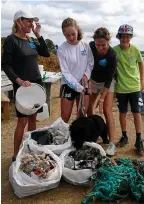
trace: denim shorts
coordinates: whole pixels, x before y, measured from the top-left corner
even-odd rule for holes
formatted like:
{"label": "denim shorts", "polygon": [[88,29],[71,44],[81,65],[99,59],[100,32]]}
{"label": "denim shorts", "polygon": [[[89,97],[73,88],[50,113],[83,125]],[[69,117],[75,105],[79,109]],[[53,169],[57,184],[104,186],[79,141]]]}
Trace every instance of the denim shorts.
{"label": "denim shorts", "polygon": [[142,111],[143,103],[142,94],[139,90],[138,92],[126,93],[116,93],[116,102],[118,106],[119,110],[119,112],[124,113],[128,112],[128,103],[129,103],[131,108],[131,112],[136,113],[140,113]]}

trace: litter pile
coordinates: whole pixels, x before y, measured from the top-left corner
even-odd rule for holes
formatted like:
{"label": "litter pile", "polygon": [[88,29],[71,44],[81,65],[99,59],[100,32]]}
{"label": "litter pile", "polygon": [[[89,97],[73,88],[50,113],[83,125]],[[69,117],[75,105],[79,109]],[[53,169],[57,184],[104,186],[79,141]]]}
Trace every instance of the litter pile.
{"label": "litter pile", "polygon": [[30,140],[32,145],[36,147],[35,148],[39,147],[43,147],[49,150],[58,155],[59,155],[65,150],[72,146],[72,143],[69,130],[69,124],[65,123],[62,119],[63,118],[58,118],[54,123],[49,126],[44,127],[40,129],[38,129],[34,131],[29,131],[29,132],[25,134],[25,140]]}
{"label": "litter pile", "polygon": [[74,170],[87,169],[93,169],[93,170],[99,167],[104,163],[107,161],[109,163],[110,163],[110,159],[100,154],[100,150],[92,147],[86,146],[84,146],[81,148],[70,152],[65,159],[64,163],[64,167]]}
{"label": "litter pile", "polygon": [[45,145],[60,145],[66,143],[68,140],[67,134],[66,136],[63,132],[64,131],[58,130],[60,129],[48,128],[50,129],[39,131],[35,131],[31,133],[31,139],[32,139],[36,141],[37,141],[38,144]]}
{"label": "litter pile", "polygon": [[21,198],[39,193],[48,190],[59,187],[58,186],[62,175],[62,168],[61,159],[50,150],[47,149],[43,147],[40,147],[33,145],[32,140],[25,140],[24,142],[23,140],[23,145],[18,154],[17,157],[16,161],[12,163],[9,169],[9,180],[14,190],[14,193],[20,198]]}
{"label": "litter pile", "polygon": [[54,169],[56,165],[56,163],[52,158],[51,156],[43,152],[37,154],[35,153],[27,153],[23,158],[22,156],[21,163],[19,169],[28,175],[33,178],[33,177],[36,178],[36,176],[40,179],[44,179],[49,177]]}
{"label": "litter pile", "polygon": [[144,201],[144,162],[132,159],[126,159],[118,158],[120,159],[116,159],[116,161],[117,165],[113,165],[109,164],[105,165],[105,164],[96,171],[91,177],[91,181],[92,181],[94,185],[91,192],[83,199],[82,204],[86,204],[87,203],[91,200],[96,200],[113,201],[118,202],[116,201],[123,200],[129,198],[133,200],[140,201]]}

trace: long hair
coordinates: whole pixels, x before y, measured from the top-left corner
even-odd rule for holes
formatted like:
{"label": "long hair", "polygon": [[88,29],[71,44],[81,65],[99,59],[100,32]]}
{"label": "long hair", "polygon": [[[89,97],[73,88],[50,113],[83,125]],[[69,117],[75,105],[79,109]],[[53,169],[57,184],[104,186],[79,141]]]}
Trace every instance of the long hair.
{"label": "long hair", "polygon": [[16,22],[15,21],[12,27],[12,34],[13,34],[17,32],[19,27],[18,26]]}
{"label": "long hair", "polygon": [[83,37],[83,33],[81,29],[75,20],[71,18],[69,18],[65,19],[62,23],[62,27],[61,25],[62,29],[63,32],[64,28],[71,26],[75,26],[78,32],[78,35],[77,40],[80,41]]}
{"label": "long hair", "polygon": [[108,41],[110,41],[111,37],[109,32],[108,29],[104,28],[105,27],[101,27],[99,28],[95,31],[93,35],[93,39],[95,40],[99,38],[103,38],[107,40]]}
{"label": "long hair", "polygon": [[[18,23],[15,21],[12,27],[12,34],[17,33],[20,28],[20,24],[19,26]],[[25,19],[26,18],[23,17],[19,18],[20,20],[21,21]]]}

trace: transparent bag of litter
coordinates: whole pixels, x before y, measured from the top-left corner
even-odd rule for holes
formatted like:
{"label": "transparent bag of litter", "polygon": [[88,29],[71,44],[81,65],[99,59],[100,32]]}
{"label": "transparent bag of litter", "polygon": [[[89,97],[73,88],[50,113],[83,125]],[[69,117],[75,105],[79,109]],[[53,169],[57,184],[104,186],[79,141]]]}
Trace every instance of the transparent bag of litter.
{"label": "transparent bag of litter", "polygon": [[[60,155],[61,153],[72,145],[72,143],[69,130],[69,124],[65,123],[62,119],[61,117],[60,117],[49,126],[44,127],[31,132],[29,132],[25,133],[24,138],[24,140],[31,140],[34,146],[45,147],[45,148],[50,150],[54,152],[55,154]],[[51,131],[52,135],[56,133],[58,135],[55,138],[55,142],[58,144],[41,145],[36,142],[38,141],[33,140],[31,136],[32,134],[32,132],[44,131],[45,130]],[[64,142],[65,143],[61,143],[62,139]]]}
{"label": "transparent bag of litter", "polygon": [[[12,163],[9,169],[9,180],[14,190],[14,192],[17,196],[21,198],[27,196],[33,195],[41,192],[55,188],[58,186],[62,175],[62,163],[59,157],[52,152],[52,151],[47,149],[43,147],[39,147],[32,144],[32,141],[28,140],[27,140],[23,142],[23,145],[18,154],[16,161]],[[48,177],[48,178],[43,179],[39,179],[35,176],[34,175],[32,176],[31,177],[22,171],[20,170],[21,160],[28,152],[29,154],[29,147],[31,151],[37,154],[37,153],[42,152],[46,154],[50,155],[55,162],[55,168],[51,171],[49,176]]]}
{"label": "transparent bag of litter", "polygon": [[[67,156],[68,158],[69,153],[75,150],[76,150],[73,146],[68,149],[62,152],[62,155],[61,153],[60,157],[62,161],[63,169],[63,176],[64,180],[65,180],[69,183],[76,185],[85,185],[85,186],[89,185],[89,179],[91,175],[92,177],[93,171],[92,169],[88,169],[74,170],[70,168],[73,166],[73,158],[68,159]],[[100,154],[103,156],[106,156],[106,154],[104,150],[99,144],[92,142],[86,142],[85,141],[84,146],[94,147],[92,148],[98,149],[100,150]]]}

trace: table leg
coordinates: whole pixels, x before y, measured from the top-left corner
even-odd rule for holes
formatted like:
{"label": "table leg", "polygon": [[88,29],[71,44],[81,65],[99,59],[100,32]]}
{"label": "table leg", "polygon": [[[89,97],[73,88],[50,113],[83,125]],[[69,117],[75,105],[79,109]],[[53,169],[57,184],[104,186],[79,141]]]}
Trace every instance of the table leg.
{"label": "table leg", "polygon": [[45,87],[46,95],[46,103],[48,104],[49,116],[50,114],[51,108],[50,110],[51,106],[50,108],[51,103],[50,105],[51,97],[51,83],[43,83],[44,89]]}
{"label": "table leg", "polygon": [[9,102],[2,102],[3,106],[4,120],[9,120],[10,119],[9,110]]}
{"label": "table leg", "polygon": [[8,97],[12,100],[14,100],[14,91],[12,90],[8,92]]}

